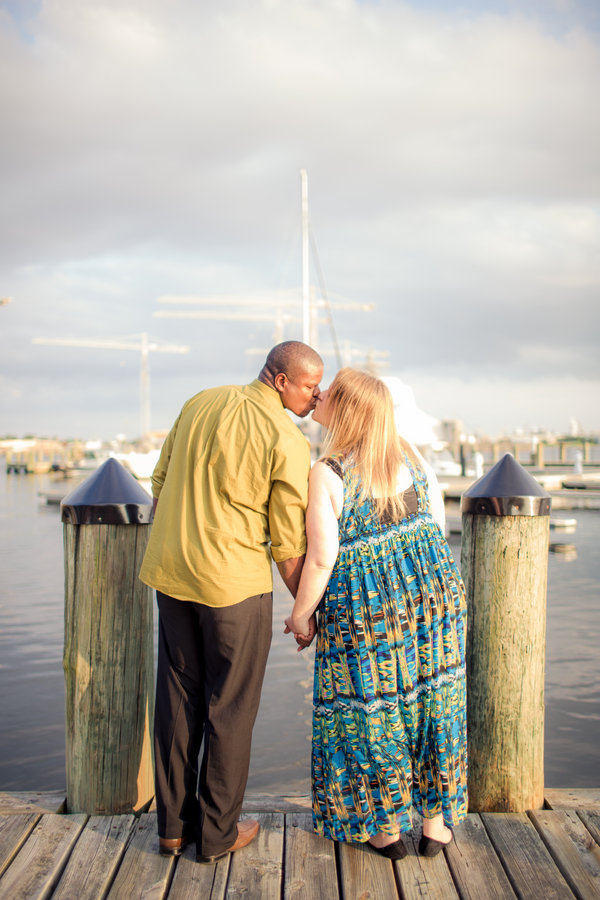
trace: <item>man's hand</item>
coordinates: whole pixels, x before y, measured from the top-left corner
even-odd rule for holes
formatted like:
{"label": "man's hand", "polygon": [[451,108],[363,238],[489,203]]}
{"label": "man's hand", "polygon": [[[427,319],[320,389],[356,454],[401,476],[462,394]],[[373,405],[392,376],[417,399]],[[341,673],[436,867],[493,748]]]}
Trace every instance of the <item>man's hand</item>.
{"label": "man's hand", "polygon": [[285,621],[285,626],[284,634],[293,633],[298,647],[298,653],[310,646],[317,632],[317,624],[316,615],[313,613],[307,621],[297,621],[290,615]]}

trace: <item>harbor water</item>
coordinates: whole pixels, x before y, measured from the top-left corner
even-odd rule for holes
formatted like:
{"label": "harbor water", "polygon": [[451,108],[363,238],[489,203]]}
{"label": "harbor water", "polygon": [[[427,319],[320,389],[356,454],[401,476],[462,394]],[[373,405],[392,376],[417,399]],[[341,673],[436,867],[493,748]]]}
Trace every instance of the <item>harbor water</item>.
{"label": "harbor water", "polygon": [[[47,506],[39,493],[58,486],[46,475],[5,474],[3,460],[0,472],[0,791],[64,789],[64,687],[62,663],[63,633],[63,564],[62,527],[58,506]],[[600,784],[600,530],[600,510],[564,511],[556,516],[578,519],[576,530],[563,538],[558,531],[550,540],[563,540],[575,545],[575,554],[549,554],[546,672],[545,786],[549,787],[598,788]],[[276,574],[273,640],[255,732],[248,790],[274,792],[309,789],[313,649],[298,654],[292,638],[283,634],[284,620],[291,606],[291,599]],[[460,555],[460,536],[450,542],[457,561]]]}

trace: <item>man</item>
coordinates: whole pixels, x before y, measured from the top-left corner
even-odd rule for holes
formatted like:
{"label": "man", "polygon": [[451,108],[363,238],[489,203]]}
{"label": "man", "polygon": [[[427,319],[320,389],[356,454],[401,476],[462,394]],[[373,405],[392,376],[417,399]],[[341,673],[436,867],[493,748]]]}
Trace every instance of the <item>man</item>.
{"label": "man", "polygon": [[[248,844],[259,831],[258,821],[238,822],[249,768],[251,740],[272,633],[272,558],[291,594],[296,595],[306,547],[304,524],[310,456],[309,443],[285,412],[286,408],[302,418],[314,409],[323,372],[322,358],[304,343],[288,341],[273,347],[257,380],[244,387],[232,386],[204,390],[186,403],[167,438],[152,478],[156,517],[139,578],[156,589],[160,616],[155,728],[156,797],[161,854],[176,856],[196,837],[198,862],[210,863]],[[199,751],[205,740],[197,796]]]}

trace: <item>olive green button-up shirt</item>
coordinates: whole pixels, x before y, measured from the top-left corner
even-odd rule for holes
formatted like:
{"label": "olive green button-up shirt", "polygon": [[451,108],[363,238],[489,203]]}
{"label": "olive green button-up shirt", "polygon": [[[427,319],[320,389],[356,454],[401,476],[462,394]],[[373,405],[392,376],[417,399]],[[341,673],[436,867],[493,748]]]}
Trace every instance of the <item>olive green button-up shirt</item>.
{"label": "olive green button-up shirt", "polygon": [[278,392],[257,380],[246,386],[228,386],[205,390],[187,401],[164,444],[152,478],[153,495],[159,498],[149,542],[140,572],[142,582],[180,600],[195,601],[213,607],[234,605],[253,595],[272,591],[272,559],[278,562],[304,555],[306,549],[305,516],[310,458],[309,444],[285,411]]}

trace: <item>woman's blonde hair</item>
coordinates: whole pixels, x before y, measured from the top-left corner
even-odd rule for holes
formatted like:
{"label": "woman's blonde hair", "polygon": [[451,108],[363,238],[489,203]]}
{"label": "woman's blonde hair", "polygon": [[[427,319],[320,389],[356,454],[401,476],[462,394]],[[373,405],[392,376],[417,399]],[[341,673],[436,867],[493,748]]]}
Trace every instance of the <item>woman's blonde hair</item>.
{"label": "woman's blonde hair", "polygon": [[405,514],[405,506],[397,491],[397,480],[400,467],[405,461],[405,455],[409,456],[416,466],[420,466],[411,445],[399,435],[396,426],[391,392],[381,379],[368,373],[350,368],[342,368],[336,375],[329,389],[328,401],[331,415],[326,443],[326,453],[339,453],[345,456],[351,456],[351,464],[360,473],[362,481],[361,500],[369,494],[373,495],[377,514],[381,519],[384,513],[398,520]]}

